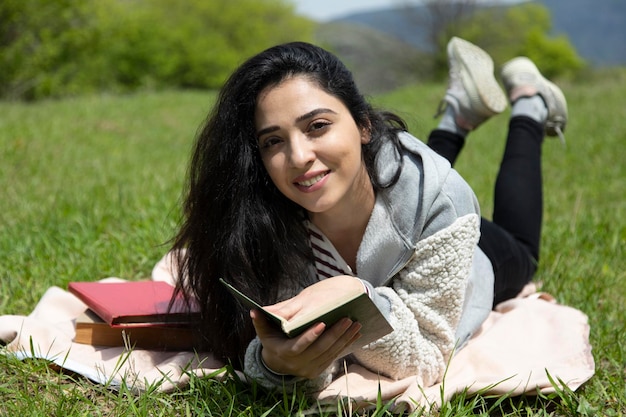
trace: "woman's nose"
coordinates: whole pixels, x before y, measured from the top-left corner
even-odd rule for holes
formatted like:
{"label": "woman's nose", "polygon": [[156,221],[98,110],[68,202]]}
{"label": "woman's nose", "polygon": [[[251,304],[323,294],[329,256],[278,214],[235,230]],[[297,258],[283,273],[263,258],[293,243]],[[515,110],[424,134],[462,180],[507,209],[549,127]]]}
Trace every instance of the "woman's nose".
{"label": "woman's nose", "polygon": [[307,138],[303,135],[296,135],[290,139],[289,154],[289,160],[291,165],[295,167],[303,167],[315,160],[314,144]]}

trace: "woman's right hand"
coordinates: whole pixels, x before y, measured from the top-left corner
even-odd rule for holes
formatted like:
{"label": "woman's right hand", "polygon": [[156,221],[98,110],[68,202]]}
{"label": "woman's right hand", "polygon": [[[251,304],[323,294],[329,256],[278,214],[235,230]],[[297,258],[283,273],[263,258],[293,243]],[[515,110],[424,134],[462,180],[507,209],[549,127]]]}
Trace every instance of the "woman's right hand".
{"label": "woman's right hand", "polygon": [[325,323],[317,323],[297,337],[289,339],[281,331],[277,329],[257,310],[252,310],[250,314],[257,334],[263,347],[262,356],[265,366],[275,373],[290,375],[311,379],[318,376],[335,361],[344,350],[360,337],[361,325],[347,318],[343,318],[327,329]]}

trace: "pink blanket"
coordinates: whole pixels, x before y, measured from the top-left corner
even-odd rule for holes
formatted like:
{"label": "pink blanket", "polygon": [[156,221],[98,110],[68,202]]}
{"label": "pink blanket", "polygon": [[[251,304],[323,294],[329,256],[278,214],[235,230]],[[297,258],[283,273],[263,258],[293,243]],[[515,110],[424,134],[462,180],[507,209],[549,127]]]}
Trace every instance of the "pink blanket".
{"label": "pink blanket", "polygon": [[[377,375],[358,365],[351,365],[324,390],[314,394],[320,404],[335,404],[340,399],[345,400],[349,398],[355,407],[363,407],[376,402],[380,391],[383,401],[394,400],[398,410],[412,410],[418,405],[436,405],[467,388],[468,395],[482,391],[485,395],[549,393],[556,391],[550,380],[562,382],[574,391],[594,374],[594,363],[589,342],[589,329],[586,316],[578,310],[558,304],[550,295],[531,291],[499,305],[468,344],[452,358],[443,382],[429,387],[419,387],[413,377],[396,381]],[[0,339],[7,343],[7,350],[21,358],[34,357],[47,359],[64,368],[79,373],[96,382],[116,387],[124,381],[139,392],[156,383],[161,390],[168,391],[187,383],[190,374],[218,376],[223,365],[209,353],[179,352],[167,352],[91,346],[73,343],[74,321],[87,307],[73,295],[57,287],[52,287],[45,294],[29,316],[0,315]],[[172,281],[165,258],[153,270],[153,279]]]}

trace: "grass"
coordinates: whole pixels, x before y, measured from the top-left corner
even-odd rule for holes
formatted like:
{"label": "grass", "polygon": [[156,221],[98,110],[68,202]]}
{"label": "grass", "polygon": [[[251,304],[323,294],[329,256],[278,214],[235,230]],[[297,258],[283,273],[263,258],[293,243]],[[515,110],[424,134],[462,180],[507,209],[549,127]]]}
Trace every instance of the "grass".
{"label": "grass", "polygon": [[[161,92],[122,96],[93,96],[29,104],[0,102],[0,183],[3,193],[0,202],[0,314],[28,314],[49,286],[65,287],[71,280],[94,280],[113,275],[133,280],[149,276],[152,267],[167,249],[167,241],[175,231],[183,177],[193,136],[215,97],[209,92]],[[626,253],[626,214],[624,149],[626,136],[626,109],[622,103],[626,93],[626,71],[613,71],[581,83],[562,84],[570,103],[570,122],[566,130],[567,147],[551,140],[544,145],[545,217],[541,267],[536,279],[561,302],[577,308],[588,314],[597,374],[575,393],[563,391],[548,397],[491,398],[459,394],[439,410],[424,413],[443,416],[498,415],[524,416],[626,414]],[[118,392],[57,370],[40,360],[19,361],[11,356],[0,355],[0,416],[61,415],[65,416],[294,415],[311,406],[303,394],[274,393],[230,379],[223,381],[192,377],[189,387],[173,393],[160,393],[156,386],[137,396],[124,386]],[[473,134],[456,167],[475,189],[486,215],[490,214],[493,182],[503,147],[507,117],[503,115],[486,124]],[[424,139],[436,122],[431,117],[445,87],[441,85],[425,85],[406,88],[374,99],[376,103],[405,115],[413,133]],[[367,415],[387,415],[386,403]]]}

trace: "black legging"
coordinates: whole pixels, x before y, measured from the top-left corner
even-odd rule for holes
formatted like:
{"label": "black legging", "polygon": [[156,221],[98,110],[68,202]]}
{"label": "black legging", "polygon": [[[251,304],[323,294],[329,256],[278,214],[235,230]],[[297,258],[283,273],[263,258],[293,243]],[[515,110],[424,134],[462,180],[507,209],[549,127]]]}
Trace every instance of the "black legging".
{"label": "black legging", "polygon": [[[543,141],[544,129],[540,123],[528,117],[518,116],[510,120],[505,150],[495,185],[493,221],[482,218],[479,246],[488,257],[493,265],[495,280],[494,305],[517,295],[522,288],[531,280],[536,270],[539,257],[543,204],[541,165],[541,145]],[[453,166],[466,141],[463,137],[450,132],[436,129],[431,132],[428,141],[430,147],[448,160]]]}

